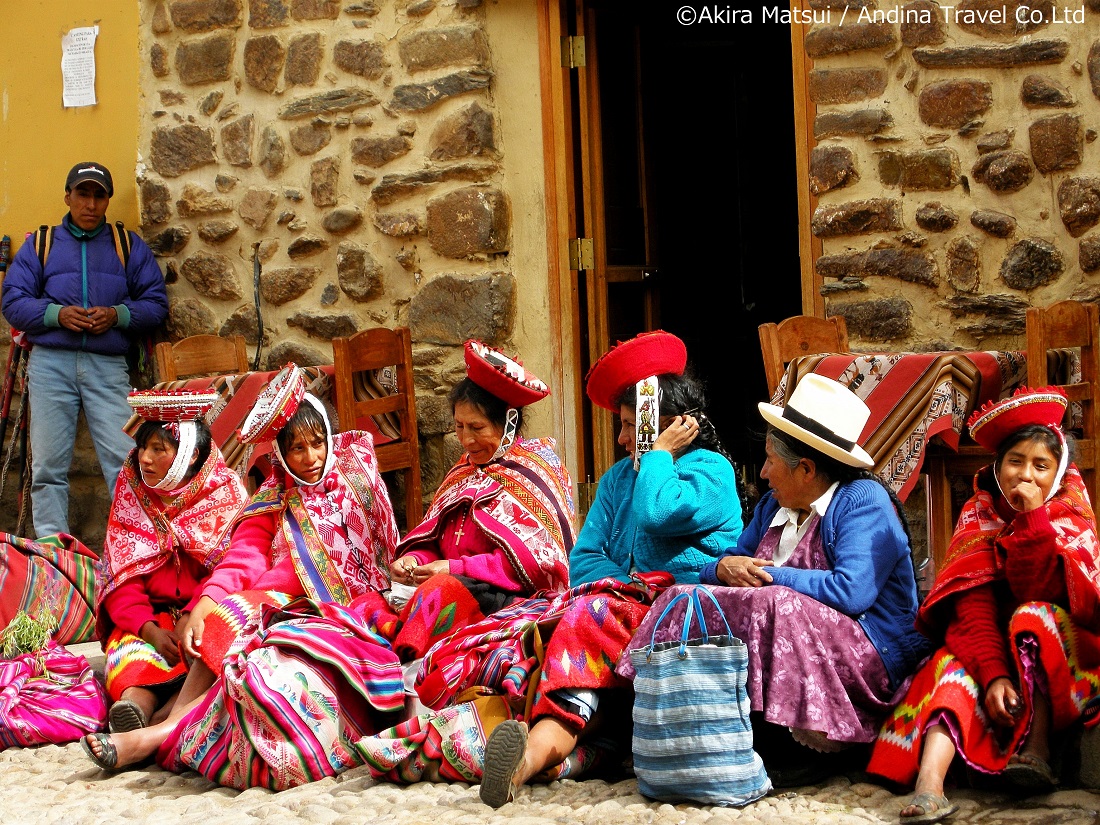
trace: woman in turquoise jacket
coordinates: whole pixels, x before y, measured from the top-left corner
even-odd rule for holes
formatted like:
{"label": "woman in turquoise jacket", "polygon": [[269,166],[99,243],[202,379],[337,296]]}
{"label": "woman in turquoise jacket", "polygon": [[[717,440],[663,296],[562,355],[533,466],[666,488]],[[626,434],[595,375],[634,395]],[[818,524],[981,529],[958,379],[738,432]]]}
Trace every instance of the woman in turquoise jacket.
{"label": "woman in turquoise jacket", "polygon": [[[653,591],[666,584],[698,582],[700,569],[738,541],[743,525],[733,466],[706,414],[703,386],[686,372],[687,353],[682,341],[669,333],[653,331],[620,344],[596,362],[587,378],[587,392],[592,402],[622,417],[618,442],[629,454],[605,473],[570,558],[570,586],[582,590],[561,617],[547,645],[538,697],[531,712],[532,728],[519,721],[507,721],[495,728],[486,744],[481,799],[493,807],[503,806],[526,781],[562,764],[582,739],[589,742],[599,729],[601,738],[615,740],[612,714],[630,716],[630,683],[613,673],[615,665],[650,606]],[[645,583],[637,600],[613,598],[596,583],[607,579]]]}

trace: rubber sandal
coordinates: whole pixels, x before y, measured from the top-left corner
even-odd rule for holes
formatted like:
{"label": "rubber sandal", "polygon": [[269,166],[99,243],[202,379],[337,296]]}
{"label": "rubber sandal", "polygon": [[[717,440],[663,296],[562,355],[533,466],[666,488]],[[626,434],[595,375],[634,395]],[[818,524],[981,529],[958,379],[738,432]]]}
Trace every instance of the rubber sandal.
{"label": "rubber sandal", "polygon": [[[118,758],[117,750],[108,734],[100,733],[93,733],[81,738],[80,743],[85,752],[101,770],[112,772],[117,770]],[[103,756],[97,756],[88,743],[88,736],[94,737],[103,750]]]}
{"label": "rubber sandal", "polygon": [[499,808],[514,798],[516,789],[513,780],[524,759],[528,738],[527,726],[523,723],[513,720],[501,722],[491,733],[485,745],[485,761],[479,795],[482,801],[494,809]]}
{"label": "rubber sandal", "polygon": [[914,825],[918,823],[932,823],[939,822],[957,811],[958,806],[949,802],[946,796],[927,792],[914,795],[905,805],[902,810],[911,806],[921,807],[923,813],[911,816],[904,816],[899,813],[899,821],[908,825]]}
{"label": "rubber sandal", "polygon": [[145,714],[137,704],[130,700],[122,699],[112,705],[109,712],[108,725],[110,733],[121,733],[143,728],[148,726],[148,720]]}
{"label": "rubber sandal", "polygon": [[1005,769],[1003,774],[1012,784],[1021,789],[1037,792],[1051,791],[1058,783],[1049,764],[1040,758],[1029,754],[1014,754]]}

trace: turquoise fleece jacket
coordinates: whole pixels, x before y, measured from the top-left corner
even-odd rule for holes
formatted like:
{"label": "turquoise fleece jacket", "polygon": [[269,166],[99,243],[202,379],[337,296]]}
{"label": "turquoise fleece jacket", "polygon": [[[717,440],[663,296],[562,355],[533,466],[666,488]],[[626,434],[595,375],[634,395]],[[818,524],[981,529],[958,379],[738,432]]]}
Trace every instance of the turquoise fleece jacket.
{"label": "turquoise fleece jacket", "polygon": [[642,456],[638,472],[629,457],[617,462],[600,478],[597,493],[570,557],[570,586],[574,586],[609,577],[627,582],[633,569],[642,572],[665,571],[673,575],[678,583],[698,583],[701,568],[721,555],[725,549],[736,545],[742,530],[742,513],[732,464],[718,452],[695,447],[675,459],[667,451],[654,450]]}

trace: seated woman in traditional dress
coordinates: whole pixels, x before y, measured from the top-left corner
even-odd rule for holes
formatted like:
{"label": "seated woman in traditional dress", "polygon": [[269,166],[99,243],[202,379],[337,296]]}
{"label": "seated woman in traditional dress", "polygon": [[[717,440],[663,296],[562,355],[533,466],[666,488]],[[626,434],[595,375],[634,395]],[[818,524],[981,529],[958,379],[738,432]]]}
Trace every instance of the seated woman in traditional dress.
{"label": "seated woman in traditional dress", "polygon": [[[648,576],[660,584],[697,581],[700,569],[737,541],[743,525],[734,469],[705,413],[705,396],[701,383],[685,372],[688,354],[681,339],[661,331],[640,335],[617,346],[598,360],[587,376],[587,392],[593,403],[619,414],[622,422],[618,442],[629,454],[605,473],[570,558],[570,584],[574,587],[608,579],[621,582]],[[538,696],[531,712],[531,726],[513,719],[496,726],[486,744],[480,799],[496,808],[511,800],[517,787],[563,763],[582,739],[589,743],[598,730],[620,745],[629,740],[612,717],[629,708],[629,683],[612,669],[649,608],[651,598],[613,599],[595,589],[590,595],[580,595],[565,608],[548,642]]]}
{"label": "seated woman in traditional dress", "polygon": [[[913,624],[919,602],[907,528],[898,502],[876,476],[865,471],[874,461],[856,442],[870,414],[865,403],[841,383],[810,373],[799,382],[785,408],[763,403],[758,406],[769,427],[761,476],[769,485],[737,545],[701,570],[701,583],[721,586],[713,590],[734,635],[746,643],[748,654],[748,694],[755,717],[754,740],[775,787],[810,784],[866,755],[866,748],[854,748],[843,756],[822,756],[873,740],[895,696],[929,648]],[[630,647],[645,647],[664,604],[684,588],[672,588],[661,597]],[[666,642],[682,624],[684,606],[676,606],[655,637]],[[713,604],[704,600],[709,627],[723,626]],[[628,656],[619,664],[619,673],[634,676]]]}
{"label": "seated woman in traditional dress", "polygon": [[[440,484],[424,520],[401,540],[390,572],[394,582],[417,587],[402,612],[395,648],[403,659],[419,659],[438,638],[481,619],[513,601],[541,591],[563,591],[568,583],[568,557],[576,539],[571,481],[555,450],[554,439],[522,439],[525,407],[549,395],[548,387],[514,360],[477,341],[467,341],[464,352],[468,375],[449,393],[456,435],[464,453]],[[443,609],[447,612],[446,622],[437,622]]]}
{"label": "seated woman in traditional dress", "polygon": [[995,454],[995,460],[976,474],[973,494],[960,515],[944,565],[918,615],[918,627],[941,647],[924,665],[876,741],[868,771],[903,785],[915,784],[915,794],[900,813],[901,822],[936,822],[957,810],[944,795],[945,778],[956,755],[977,771],[1003,774],[1010,782],[1033,792],[1052,790],[1057,781],[1051,768],[1051,736],[1073,724],[1100,695],[1100,550],[1093,508],[1060,426],[1067,402],[1059,388],[1021,389],[1009,399],[987,405],[970,417],[972,438]]}
{"label": "seated woman in traditional dress", "polygon": [[115,488],[97,580],[97,631],[106,652],[105,684],[113,701],[108,718],[111,732],[129,731],[160,719],[186,675],[187,662],[180,652],[180,634],[210,573],[228,552],[230,527],[248,499],[245,487],[212,445],[209,427],[201,418],[218,398],[216,393],[150,390],[131,393],[129,403],[144,420],[135,433],[135,447],[125,460]]}
{"label": "seated woman in traditional dress", "polygon": [[317,602],[345,605],[360,595],[388,588],[387,567],[399,537],[387,491],[379,473],[371,435],[360,430],[334,434],[327,410],[317,398],[306,392],[304,377],[295,365],[287,365],[261,394],[239,433],[242,444],[272,441],[278,463],[237,519],[228,552],[211,574],[181,634],[184,652],[195,659],[170,715],[160,724],[121,734],[88,736],[82,741],[91,758],[103,769],[116,769],[150,757],[164,741],[186,726],[189,715],[209,702],[227,654],[244,646],[263,605],[284,605],[297,596],[307,596]]}

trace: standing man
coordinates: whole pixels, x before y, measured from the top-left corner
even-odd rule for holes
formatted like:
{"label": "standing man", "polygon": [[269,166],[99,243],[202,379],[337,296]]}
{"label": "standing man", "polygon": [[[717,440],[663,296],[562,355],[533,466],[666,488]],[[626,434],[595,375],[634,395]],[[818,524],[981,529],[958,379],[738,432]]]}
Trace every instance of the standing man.
{"label": "standing man", "polygon": [[148,332],[165,320],[168,306],[164,279],[147,244],[132,234],[128,263],[124,266],[105,216],[114,189],[111,174],[103,165],[89,161],[75,165],[67,176],[65,202],[70,211],[51,232],[52,241],[43,267],[34,243],[23,243],[4,278],[0,308],[11,326],[24,332],[32,347],[26,371],[30,405],[29,432],[32,457],[32,514],[37,537],[68,531],[68,475],[72,460],[79,411],[82,407],[109,493],[113,493],[115,482],[132,442],[122,429],[131,414],[126,398],[130,388],[126,356],[132,336]]}

